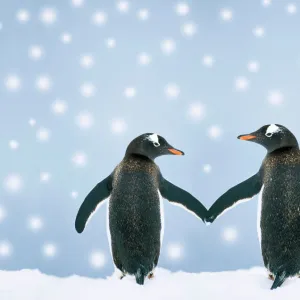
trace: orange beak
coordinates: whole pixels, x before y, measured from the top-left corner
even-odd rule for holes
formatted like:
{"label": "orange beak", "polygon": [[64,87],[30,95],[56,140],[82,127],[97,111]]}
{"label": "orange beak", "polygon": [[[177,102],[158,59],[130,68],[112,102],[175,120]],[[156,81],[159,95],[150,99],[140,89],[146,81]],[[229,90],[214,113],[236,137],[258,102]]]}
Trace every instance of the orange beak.
{"label": "orange beak", "polygon": [[242,135],[238,137],[238,139],[243,140],[251,140],[256,138],[256,136],[252,135]]}
{"label": "orange beak", "polygon": [[172,154],[177,155],[183,155],[185,154],[181,151],[171,148],[168,149]]}

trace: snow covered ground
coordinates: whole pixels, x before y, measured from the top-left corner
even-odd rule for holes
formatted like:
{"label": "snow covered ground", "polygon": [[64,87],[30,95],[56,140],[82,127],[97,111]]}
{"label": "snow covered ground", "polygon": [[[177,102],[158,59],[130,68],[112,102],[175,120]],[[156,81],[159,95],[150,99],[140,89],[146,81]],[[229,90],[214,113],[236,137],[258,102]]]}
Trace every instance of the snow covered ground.
{"label": "snow covered ground", "polygon": [[173,273],[163,269],[156,269],[155,278],[151,280],[147,280],[144,286],[137,286],[133,278],[125,278],[121,281],[114,275],[105,279],[91,279],[77,276],[73,276],[66,278],[61,278],[45,275],[35,270],[24,270],[16,272],[8,271],[0,271],[0,300],[61,300],[86,300],[84,299],[92,300],[96,299],[115,300],[126,299],[135,300],[180,299],[184,300],[203,299],[215,300],[220,299],[240,300],[247,299],[256,300],[261,299],[265,300],[270,299],[274,300],[281,299],[296,299],[300,293],[300,279],[293,279],[287,280],[283,287],[273,291],[269,290],[271,286],[271,282],[267,277],[264,268],[255,268],[248,270],[243,270],[231,272],[209,273],[194,274],[181,272]]}

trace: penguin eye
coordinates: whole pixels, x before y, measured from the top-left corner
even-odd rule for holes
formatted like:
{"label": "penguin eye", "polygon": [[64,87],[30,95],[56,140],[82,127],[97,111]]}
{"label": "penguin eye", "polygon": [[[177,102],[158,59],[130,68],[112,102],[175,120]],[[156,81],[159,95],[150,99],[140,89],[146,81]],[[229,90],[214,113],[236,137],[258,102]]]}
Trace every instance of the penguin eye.
{"label": "penguin eye", "polygon": [[269,133],[271,132],[267,133],[266,132],[266,136],[270,138],[271,137],[273,136],[273,133]]}
{"label": "penguin eye", "polygon": [[155,147],[159,147],[161,145],[157,142],[153,142],[153,144]]}

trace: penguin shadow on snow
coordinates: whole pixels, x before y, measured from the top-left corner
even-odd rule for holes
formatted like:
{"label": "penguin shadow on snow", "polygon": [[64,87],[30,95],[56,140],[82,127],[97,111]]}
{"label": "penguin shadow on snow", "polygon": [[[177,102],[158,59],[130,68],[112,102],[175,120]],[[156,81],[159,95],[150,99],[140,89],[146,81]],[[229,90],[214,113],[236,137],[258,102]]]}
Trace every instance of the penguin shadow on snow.
{"label": "penguin shadow on snow", "polygon": [[258,209],[258,218],[257,227],[258,233],[264,265],[269,273],[269,279],[274,281],[271,289],[275,289],[281,286],[288,277],[299,277],[300,271],[300,152],[297,140],[293,134],[286,127],[276,124],[271,124],[262,127],[253,133],[239,136],[238,139],[257,143],[265,147],[267,151],[267,153],[257,173],[243,182],[233,187],[216,200],[216,201],[210,208],[206,220],[207,223],[212,223],[227,210],[244,201],[249,200],[261,191]]}
{"label": "penguin shadow on snow", "polygon": [[82,233],[89,219],[98,207],[103,204],[105,199],[109,198],[107,215],[108,227],[108,237],[112,256],[115,267],[120,273],[120,280],[127,275],[134,275],[137,284],[143,285],[146,277],[153,279],[153,272],[158,263],[163,236],[164,222],[162,197],[173,203],[181,206],[194,214],[204,222],[208,210],[193,196],[184,190],[176,186],[164,178],[154,160],[158,157],[164,155],[185,155],[182,151],[175,149],[162,137],[154,133],[146,133],[135,138],[128,146],[124,158],[116,167],[111,174],[95,186],[82,203],[76,216],[75,227],[78,233]]}

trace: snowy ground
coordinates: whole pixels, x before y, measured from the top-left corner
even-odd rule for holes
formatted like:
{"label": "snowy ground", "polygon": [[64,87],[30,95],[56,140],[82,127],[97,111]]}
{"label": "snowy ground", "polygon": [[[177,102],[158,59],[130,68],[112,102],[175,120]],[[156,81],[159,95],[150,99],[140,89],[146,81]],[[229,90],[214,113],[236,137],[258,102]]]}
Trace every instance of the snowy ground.
{"label": "snowy ground", "polygon": [[213,300],[220,299],[240,300],[247,299],[251,300],[266,299],[292,299],[297,298],[300,293],[300,279],[293,279],[287,280],[283,287],[273,291],[269,290],[271,286],[271,281],[267,279],[265,270],[261,268],[254,268],[250,270],[244,270],[232,272],[210,273],[193,274],[180,272],[176,273],[172,273],[163,269],[156,270],[156,277],[152,281],[147,280],[145,286],[137,286],[132,278],[125,278],[121,281],[114,276],[104,279],[92,279],[76,276],[65,278],[58,278],[51,276],[45,275],[35,270],[24,270],[16,272],[6,271],[0,271],[0,300],[14,300],[18,299],[27,300],[80,300],[96,300],[102,299],[109,300],[122,299],[139,300],[176,299],[189,300],[198,299],[196,300],[207,299]]}

